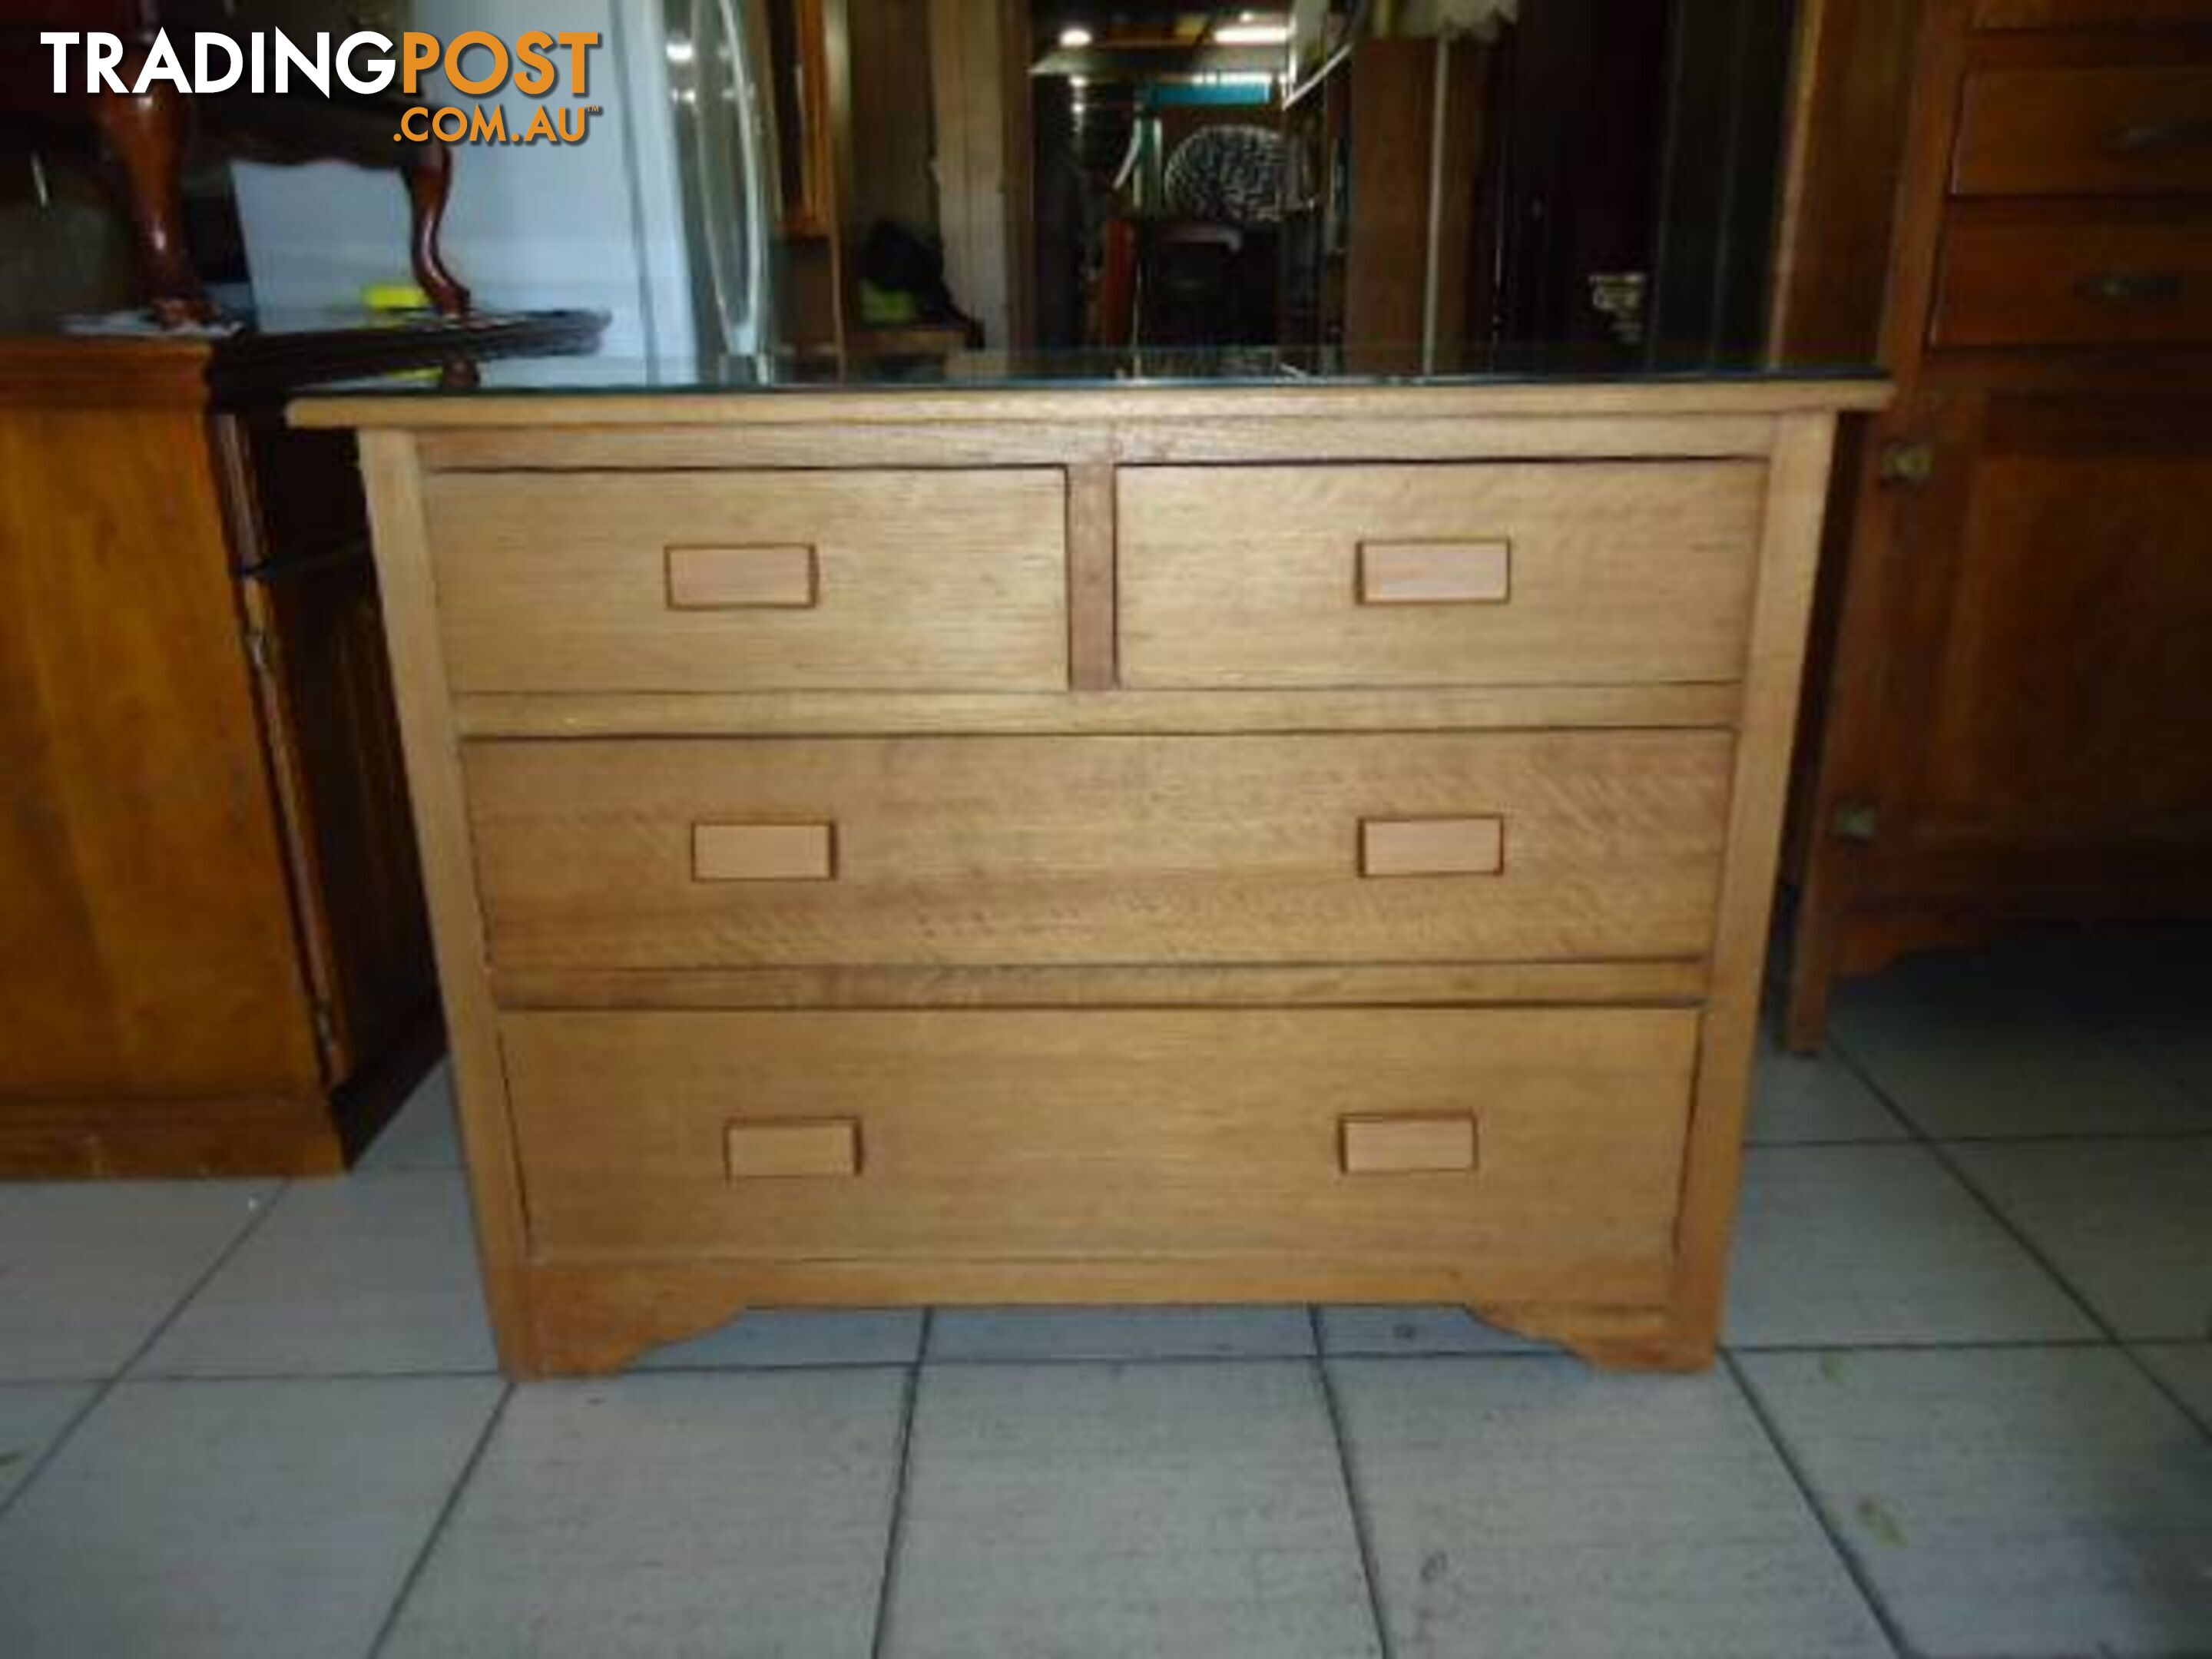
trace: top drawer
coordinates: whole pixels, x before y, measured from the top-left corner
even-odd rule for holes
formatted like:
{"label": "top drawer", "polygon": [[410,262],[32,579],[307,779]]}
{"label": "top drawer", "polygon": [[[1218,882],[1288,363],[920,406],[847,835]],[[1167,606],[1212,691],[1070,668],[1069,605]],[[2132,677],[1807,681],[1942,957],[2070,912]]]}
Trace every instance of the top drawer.
{"label": "top drawer", "polygon": [[1975,27],[1992,30],[2142,26],[2212,21],[2212,0],[1979,0],[1973,16]]}
{"label": "top drawer", "polygon": [[1967,76],[1954,161],[1952,188],[1959,195],[2085,194],[2163,195],[2212,192],[2212,64],[2166,66],[1984,69]]}
{"label": "top drawer", "polygon": [[451,683],[455,691],[1041,690],[1066,684],[1064,481],[1055,470],[432,475],[426,482],[427,513]]}
{"label": "top drawer", "polygon": [[1753,462],[1123,468],[1118,477],[1121,679],[1135,687],[1595,684],[1735,679],[1741,676],[1762,502],[1763,469]]}

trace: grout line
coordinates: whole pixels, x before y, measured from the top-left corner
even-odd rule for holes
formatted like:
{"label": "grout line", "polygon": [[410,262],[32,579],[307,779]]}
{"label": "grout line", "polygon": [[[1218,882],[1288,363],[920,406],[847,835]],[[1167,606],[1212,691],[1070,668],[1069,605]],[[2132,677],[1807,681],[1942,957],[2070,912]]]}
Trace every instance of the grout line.
{"label": "grout line", "polygon": [[1953,1157],[1944,1143],[1929,1137],[1906,1116],[1898,1103],[1842,1042],[1832,1043],[1840,1061],[1900,1118],[1905,1120],[1916,1142],[1929,1153],[2067,1297],[2110,1345],[2117,1348],[2134,1369],[2163,1398],[2209,1437],[2212,1437],[2212,1426],[2198,1418],[2179,1391],[2144,1362],[2124,1336],[2050,1257],[2039,1243],[1972,1180],[1967,1170]]}
{"label": "grout line", "polygon": [[88,1419],[109,1398],[170,1328],[205,1286],[221,1272],[273,1212],[292,1183],[283,1181],[176,1300],[115,1370],[101,1380],[93,1394],[37,1456],[12,1490],[0,1500],[0,1516],[3,1516],[35,1484]]}
{"label": "grout line", "polygon": [[404,1606],[413,1593],[460,1501],[461,1495],[472,1479],[515,1393],[515,1383],[507,1382],[449,1488],[437,1514],[397,1589],[368,1650],[368,1659],[377,1659],[395,1630]]}
{"label": "grout line", "polygon": [[2101,1349],[2124,1346],[2114,1340],[2100,1334],[2073,1337],[1857,1340],[1810,1342],[1726,1342],[1721,1346],[1730,1352],[1757,1355],[1825,1355],[1833,1353],[1908,1353],[1934,1352],[2008,1352],[2054,1349]]}
{"label": "grout line", "polygon": [[[887,1371],[902,1371],[919,1363],[915,1358],[877,1359],[817,1359],[783,1363],[758,1360],[719,1363],[705,1362],[630,1366],[613,1375],[626,1378],[639,1378],[665,1376],[688,1376],[728,1375],[764,1375]],[[556,1377],[549,1381],[585,1381],[586,1377]]]}
{"label": "grout line", "polygon": [[1910,1644],[1859,1556],[1834,1525],[1771,1413],[1731,1352],[1723,1352],[1719,1361],[1765,1437],[1814,1522],[1856,1587],[1895,1655],[1901,1659],[1911,1659],[1917,1650]]}
{"label": "grout line", "polygon": [[1905,1115],[1900,1104],[1840,1041],[1832,1045],[1843,1065],[1908,1125],[1913,1144],[1926,1151],[2002,1231],[2010,1237],[2058,1287],[2106,1340],[2117,1345],[2123,1340],[2027,1233],[1975,1184],[1943,1144],[1928,1134]]}
{"label": "grout line", "polygon": [[925,1308],[921,1334],[914,1361],[907,1369],[894,1484],[870,1647],[872,1659],[882,1659],[888,1651],[890,1616],[905,1530],[915,1428],[924,1360],[929,1344],[936,1310]]}
{"label": "grout line", "polygon": [[1310,1360],[1317,1356],[1311,1349],[1210,1353],[1181,1352],[1151,1353],[1133,1351],[1060,1354],[1011,1352],[994,1355],[933,1357],[928,1362],[932,1366],[952,1368],[1082,1366],[1123,1365],[1282,1364]]}
{"label": "grout line", "polygon": [[2123,1344],[2123,1347],[2151,1379],[2209,1438],[2212,1440],[2212,1409],[2200,1414],[2178,1390],[2166,1385],[2165,1380],[2145,1359],[2141,1349],[2171,1349],[2194,1351],[2206,1347],[2203,1342],[2156,1339],[2136,1344]]}
{"label": "grout line", "polygon": [[2212,1126],[2202,1127],[2084,1132],[2041,1132],[2026,1134],[1979,1134],[1936,1136],[1916,1131],[1913,1138],[1924,1139],[1934,1145],[1980,1146],[2064,1146],[2099,1142],[2145,1143],[2212,1141]]}
{"label": "grout line", "polygon": [[501,1374],[495,1364],[472,1367],[414,1367],[390,1370],[355,1368],[307,1370],[212,1370],[205,1371],[150,1370],[133,1371],[127,1379],[134,1382],[171,1384],[230,1384],[263,1382],[355,1382],[427,1380],[498,1379]]}
{"label": "grout line", "polygon": [[1433,1348],[1377,1348],[1350,1346],[1331,1349],[1323,1357],[1337,1359],[1419,1362],[1444,1359],[1466,1360],[1555,1360],[1575,1358],[1570,1350],[1559,1346],[1547,1345],[1525,1347],[1470,1348],[1442,1347]]}
{"label": "grout line", "polygon": [[373,1184],[387,1181],[413,1179],[422,1180],[432,1177],[466,1177],[465,1166],[452,1164],[366,1168],[357,1165],[342,1174],[313,1178],[342,1182],[349,1185],[359,1183]]}
{"label": "grout line", "polygon": [[1315,1346],[1311,1360],[1328,1420],[1354,1537],[1371,1621],[1382,1659],[1392,1659],[1392,1640],[1382,1603],[1372,1540],[1352,1466],[1353,1459],[1340,1402],[1324,1347],[1319,1307],[1310,1304],[1308,1316]]}

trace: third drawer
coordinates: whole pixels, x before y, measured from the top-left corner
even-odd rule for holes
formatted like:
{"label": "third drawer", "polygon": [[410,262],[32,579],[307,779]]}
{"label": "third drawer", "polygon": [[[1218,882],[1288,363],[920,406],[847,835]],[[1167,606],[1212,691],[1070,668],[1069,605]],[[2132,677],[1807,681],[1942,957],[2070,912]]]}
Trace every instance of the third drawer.
{"label": "third drawer", "polygon": [[465,760],[492,957],[498,969],[683,969],[781,966],[1540,961],[1702,957],[1710,946],[1734,750],[1728,732],[1537,732],[495,742],[469,745]]}

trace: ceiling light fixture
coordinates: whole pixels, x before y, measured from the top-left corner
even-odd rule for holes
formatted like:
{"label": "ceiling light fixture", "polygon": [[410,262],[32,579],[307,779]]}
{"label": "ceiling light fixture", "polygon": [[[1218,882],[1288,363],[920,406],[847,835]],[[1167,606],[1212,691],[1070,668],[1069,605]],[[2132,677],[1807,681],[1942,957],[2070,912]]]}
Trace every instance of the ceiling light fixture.
{"label": "ceiling light fixture", "polygon": [[1091,46],[1094,38],[1091,30],[1079,25],[1064,27],[1058,35],[1058,44],[1062,49],[1075,50]]}
{"label": "ceiling light fixture", "polygon": [[1214,29],[1213,39],[1216,44],[1225,46],[1274,46],[1286,44],[1291,36],[1288,23],[1238,23],[1223,25]]}

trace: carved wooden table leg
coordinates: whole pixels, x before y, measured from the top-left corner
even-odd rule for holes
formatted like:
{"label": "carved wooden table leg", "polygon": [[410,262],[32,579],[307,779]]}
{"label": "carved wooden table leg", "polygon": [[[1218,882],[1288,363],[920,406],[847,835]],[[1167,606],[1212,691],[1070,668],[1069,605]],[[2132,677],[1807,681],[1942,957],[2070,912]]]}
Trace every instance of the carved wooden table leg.
{"label": "carved wooden table leg", "polygon": [[454,163],[449,146],[433,138],[411,144],[400,165],[411,205],[410,252],[416,279],[441,316],[465,316],[471,309],[470,292],[443,264],[439,244],[442,219],[451,187]]}
{"label": "carved wooden table leg", "polygon": [[[190,261],[184,234],[181,172],[191,120],[186,95],[168,82],[157,82],[136,94],[97,93],[87,100],[88,111],[118,165],[149,305],[165,326],[213,319],[216,313]],[[146,52],[137,47],[125,55],[118,72],[124,83],[134,83]]]}

